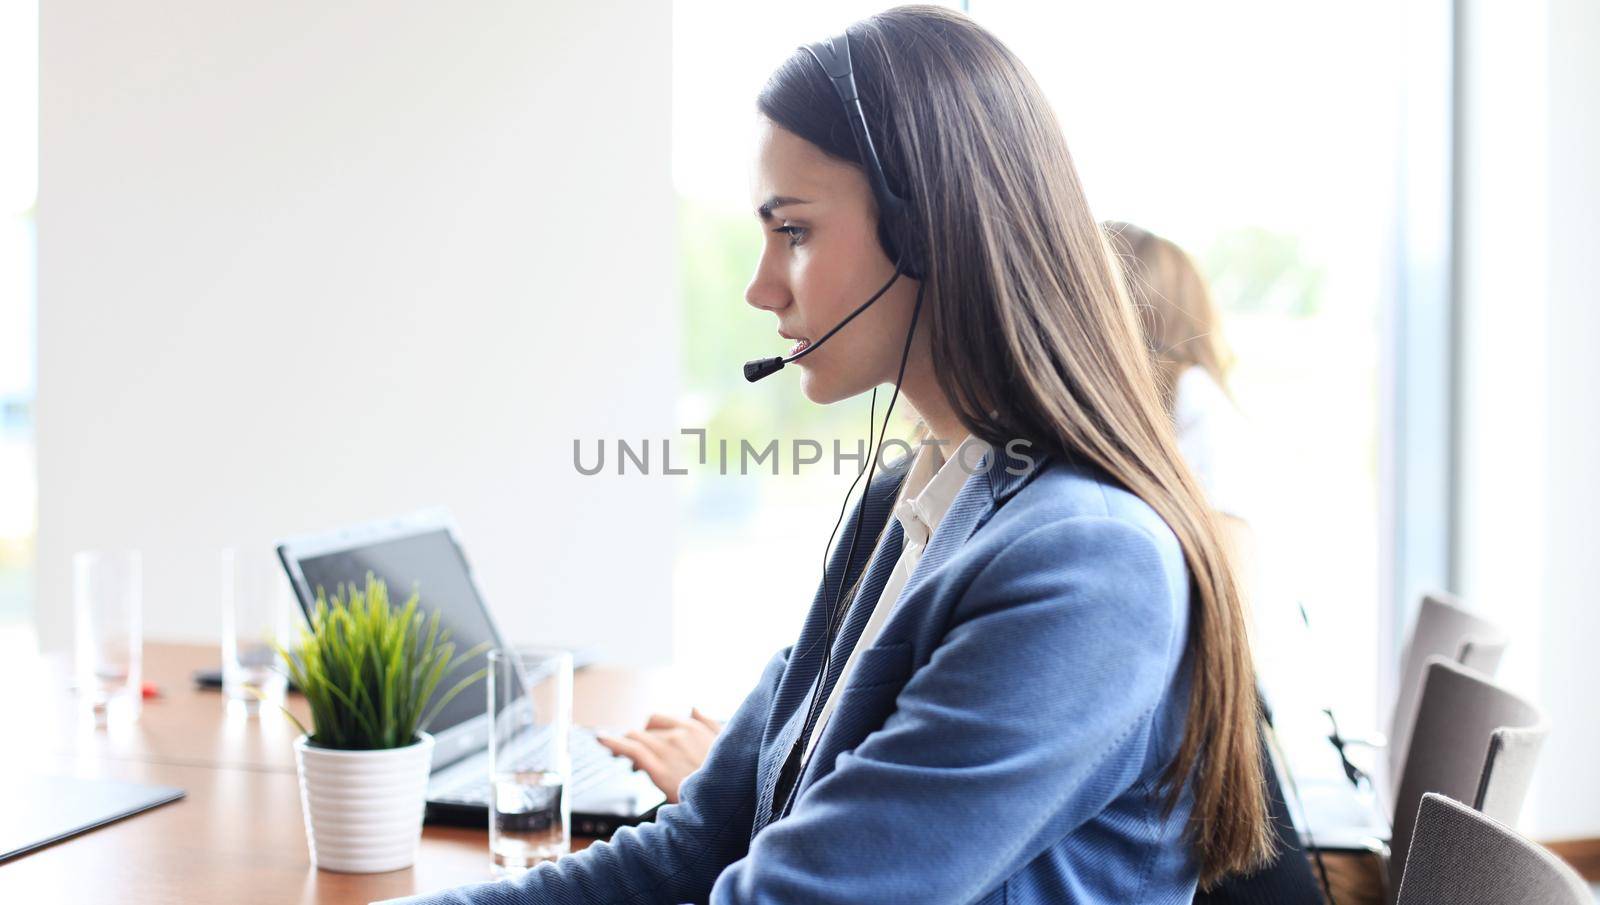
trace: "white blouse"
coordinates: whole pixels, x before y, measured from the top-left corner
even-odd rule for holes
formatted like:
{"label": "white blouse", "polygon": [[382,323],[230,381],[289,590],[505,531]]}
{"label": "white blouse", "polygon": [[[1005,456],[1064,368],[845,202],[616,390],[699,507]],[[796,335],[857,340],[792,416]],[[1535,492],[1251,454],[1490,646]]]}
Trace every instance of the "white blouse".
{"label": "white blouse", "polygon": [[1179,377],[1175,391],[1173,418],[1180,450],[1191,470],[1195,474],[1208,501],[1216,511],[1248,522],[1254,513],[1250,479],[1253,448],[1246,419],[1216,380],[1203,368],[1191,365]]}

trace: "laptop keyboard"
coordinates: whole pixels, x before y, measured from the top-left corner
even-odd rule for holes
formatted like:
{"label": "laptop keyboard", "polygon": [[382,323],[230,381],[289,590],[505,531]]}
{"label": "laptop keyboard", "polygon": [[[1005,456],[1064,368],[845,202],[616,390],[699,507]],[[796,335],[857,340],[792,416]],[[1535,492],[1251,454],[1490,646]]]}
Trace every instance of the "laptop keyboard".
{"label": "laptop keyboard", "polygon": [[[568,735],[572,773],[568,794],[574,797],[633,772],[632,761],[615,755],[602,745],[591,730],[574,726]],[[490,800],[491,788],[488,776],[489,768],[487,751],[483,751],[438,771],[429,783],[428,800],[442,803],[487,806]]]}

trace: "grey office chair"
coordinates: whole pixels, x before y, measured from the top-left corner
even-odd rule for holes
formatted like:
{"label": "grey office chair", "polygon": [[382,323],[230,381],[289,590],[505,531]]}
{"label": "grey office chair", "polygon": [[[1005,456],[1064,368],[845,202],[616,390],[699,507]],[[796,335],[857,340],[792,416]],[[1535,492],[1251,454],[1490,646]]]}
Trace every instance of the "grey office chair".
{"label": "grey office chair", "polygon": [[1413,834],[1419,804],[1426,793],[1439,793],[1468,803],[1491,818],[1507,824],[1516,823],[1548,725],[1538,708],[1483,676],[1448,659],[1431,657],[1425,668],[1416,720],[1398,789],[1389,852],[1389,889],[1397,889]]}
{"label": "grey office chair", "polygon": [[1544,848],[1528,840],[1498,822],[1454,800],[1433,792],[1423,796],[1415,817],[1416,834],[1404,867],[1397,905],[1504,905],[1593,905],[1593,894],[1573,869]]}
{"label": "grey office chair", "polygon": [[1418,702],[1426,665],[1430,658],[1440,656],[1457,662],[1486,676],[1493,676],[1508,643],[1505,634],[1492,624],[1466,611],[1457,599],[1442,592],[1431,592],[1423,596],[1411,634],[1402,653],[1398,692],[1387,741],[1386,773],[1378,783],[1385,808],[1394,808],[1398,783],[1404,772],[1405,760],[1417,714]]}

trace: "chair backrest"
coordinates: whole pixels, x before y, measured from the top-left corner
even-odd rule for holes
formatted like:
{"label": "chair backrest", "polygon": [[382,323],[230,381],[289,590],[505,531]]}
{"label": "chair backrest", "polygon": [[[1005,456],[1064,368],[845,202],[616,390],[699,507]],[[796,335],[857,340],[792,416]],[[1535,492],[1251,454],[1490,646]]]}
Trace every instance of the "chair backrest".
{"label": "chair backrest", "polygon": [[1397,905],[1434,905],[1441,902],[1456,905],[1496,905],[1513,902],[1523,905],[1593,905],[1593,894],[1576,872],[1552,853],[1496,821],[1464,805],[1439,794],[1429,793],[1421,799],[1415,820],[1416,834],[1405,862]]}
{"label": "chair backrest", "polygon": [[1430,657],[1440,656],[1456,661],[1487,676],[1494,676],[1507,643],[1506,635],[1494,625],[1466,611],[1453,596],[1433,591],[1423,596],[1411,634],[1402,653],[1399,686],[1388,738],[1388,789],[1393,790],[1404,770],[1404,760],[1415,721],[1424,668]]}
{"label": "chair backrest", "polygon": [[1527,727],[1500,727],[1491,735],[1489,747],[1477,791],[1471,803],[1479,811],[1507,822],[1513,822],[1520,810],[1531,783],[1532,774],[1548,729],[1543,723]]}
{"label": "chair backrest", "polygon": [[1493,819],[1512,825],[1518,816],[1539,751],[1548,728],[1538,708],[1480,674],[1443,657],[1433,657],[1426,666],[1415,727],[1397,792],[1391,846],[1390,872],[1392,882],[1398,884],[1413,831],[1418,805],[1425,793],[1439,793],[1460,801],[1471,802]]}

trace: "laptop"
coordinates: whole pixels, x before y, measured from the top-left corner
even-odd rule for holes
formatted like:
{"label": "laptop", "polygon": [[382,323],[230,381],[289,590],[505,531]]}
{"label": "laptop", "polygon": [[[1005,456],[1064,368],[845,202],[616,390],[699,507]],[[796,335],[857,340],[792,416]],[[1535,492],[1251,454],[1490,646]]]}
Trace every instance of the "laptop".
{"label": "laptop", "polygon": [[[403,517],[284,540],[276,550],[301,605],[309,617],[319,587],[330,595],[343,584],[363,584],[369,571],[400,595],[407,596],[414,585],[421,590],[426,608],[438,611],[459,651],[487,641],[495,648],[508,646],[478,589],[448,513],[434,508]],[[490,795],[486,680],[480,679],[447,704],[428,728],[435,741],[425,820],[436,824],[487,827]],[[573,726],[570,740],[572,771],[569,790],[573,835],[607,838],[618,828],[652,819],[664,796],[644,774],[600,744],[590,728]],[[486,652],[459,669],[462,675],[487,664]],[[576,654],[574,668],[588,656]]]}

